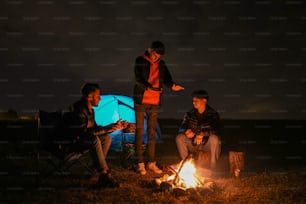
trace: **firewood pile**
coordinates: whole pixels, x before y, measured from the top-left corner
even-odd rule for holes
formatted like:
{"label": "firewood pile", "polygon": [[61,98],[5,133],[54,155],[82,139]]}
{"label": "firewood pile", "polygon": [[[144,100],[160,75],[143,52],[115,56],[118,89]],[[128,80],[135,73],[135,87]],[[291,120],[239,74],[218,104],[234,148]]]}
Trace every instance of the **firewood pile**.
{"label": "firewood pile", "polygon": [[164,174],[162,177],[155,179],[155,182],[161,191],[171,191],[175,194],[182,195],[188,192],[196,190],[204,190],[213,191],[215,187],[215,183],[208,178],[209,175],[208,170],[204,171],[196,168],[194,164],[194,160],[189,157],[180,162],[177,166],[176,164],[175,167],[169,168],[171,174]]}

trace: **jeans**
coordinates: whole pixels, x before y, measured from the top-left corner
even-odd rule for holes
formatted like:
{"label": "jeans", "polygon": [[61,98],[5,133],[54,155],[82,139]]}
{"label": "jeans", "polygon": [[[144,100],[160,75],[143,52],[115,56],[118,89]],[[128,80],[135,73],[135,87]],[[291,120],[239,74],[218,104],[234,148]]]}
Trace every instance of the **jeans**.
{"label": "jeans", "polygon": [[144,123],[144,114],[146,114],[147,124],[147,130],[148,142],[147,140],[148,148],[147,146],[148,154],[148,158],[149,162],[155,162],[155,139],[156,127],[158,112],[158,105],[139,104],[135,104],[136,122],[136,139],[135,143],[136,153],[138,159],[138,163],[144,163],[143,147]]}
{"label": "jeans", "polygon": [[109,135],[99,135],[101,136],[88,135],[86,141],[84,142],[88,144],[86,145],[89,146],[91,151],[90,152],[93,159],[93,162],[96,169],[100,171],[102,170],[106,171],[110,169],[109,168],[106,161],[106,157],[111,145],[112,139]]}
{"label": "jeans", "polygon": [[221,143],[219,137],[215,134],[211,134],[206,144],[202,145],[195,145],[193,144],[193,140],[189,138],[183,132],[178,134],[176,137],[176,142],[178,151],[181,158],[181,159],[185,159],[189,154],[194,152],[197,151],[210,151],[211,157],[210,161],[211,167],[215,168],[216,162],[219,158],[221,150]]}

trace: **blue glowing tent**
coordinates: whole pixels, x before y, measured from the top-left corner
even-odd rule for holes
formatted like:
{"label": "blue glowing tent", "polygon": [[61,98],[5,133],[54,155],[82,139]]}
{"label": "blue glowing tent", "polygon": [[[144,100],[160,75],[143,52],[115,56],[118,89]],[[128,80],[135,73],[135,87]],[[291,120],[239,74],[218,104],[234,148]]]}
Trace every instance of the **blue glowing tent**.
{"label": "blue glowing tent", "polygon": [[[134,103],[132,98],[127,96],[117,95],[102,95],[100,102],[98,106],[94,108],[95,114],[95,119],[97,124],[100,125],[105,126],[115,122],[120,119],[127,121],[131,123],[135,123],[135,118]],[[135,133],[125,133],[121,130],[111,133],[112,140],[111,149],[116,150],[122,150],[122,142],[129,143],[134,143],[135,137]],[[156,140],[160,140],[161,134],[159,124],[157,124],[156,129]],[[145,119],[145,133],[143,137],[143,143],[147,144],[147,136],[146,131],[147,127],[146,122],[146,117]]]}

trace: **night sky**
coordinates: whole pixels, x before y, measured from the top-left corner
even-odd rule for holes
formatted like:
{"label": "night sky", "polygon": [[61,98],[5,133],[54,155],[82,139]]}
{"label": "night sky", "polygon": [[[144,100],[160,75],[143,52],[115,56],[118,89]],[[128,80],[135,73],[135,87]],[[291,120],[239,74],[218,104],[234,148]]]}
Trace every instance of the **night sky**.
{"label": "night sky", "polygon": [[119,94],[132,96],[134,76],[133,65],[135,58],[143,53],[153,40],[162,40],[166,46],[166,54],[164,58],[175,82],[185,86],[185,92],[172,92],[166,88],[162,101],[160,118],[182,118],[183,114],[192,107],[190,95],[194,89],[206,89],[210,95],[210,105],[219,111],[222,118],[239,119],[306,119],[306,4],[303,0],[271,1],[267,0],[249,1],[198,1],[186,0],[136,1],[121,0],[115,1],[79,0],[2,0],[0,4],[0,110],[14,109],[21,115],[33,115],[40,109],[51,111],[66,108],[80,97],[79,92],[80,86],[85,82],[95,82],[100,84],[103,94]]}

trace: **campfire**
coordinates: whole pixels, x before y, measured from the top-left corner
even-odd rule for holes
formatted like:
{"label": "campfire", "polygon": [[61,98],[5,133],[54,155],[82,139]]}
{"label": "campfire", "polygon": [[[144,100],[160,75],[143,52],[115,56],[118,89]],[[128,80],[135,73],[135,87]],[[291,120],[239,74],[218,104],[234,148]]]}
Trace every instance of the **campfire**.
{"label": "campfire", "polygon": [[163,177],[155,179],[155,182],[159,185],[161,190],[165,191],[175,189],[180,189],[185,191],[185,190],[193,188],[207,188],[207,187],[211,188],[211,186],[212,182],[208,182],[206,177],[198,172],[195,164],[195,160],[190,156],[187,157],[187,158],[183,160],[175,167],[170,169],[173,174],[169,175],[170,174],[165,174]]}

